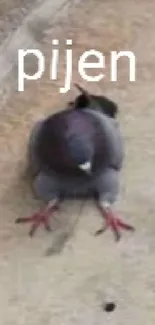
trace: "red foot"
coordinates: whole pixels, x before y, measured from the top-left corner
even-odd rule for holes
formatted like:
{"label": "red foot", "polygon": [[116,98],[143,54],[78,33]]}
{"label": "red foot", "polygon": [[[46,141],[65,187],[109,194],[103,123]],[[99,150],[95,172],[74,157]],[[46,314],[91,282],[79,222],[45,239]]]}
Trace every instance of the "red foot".
{"label": "red foot", "polygon": [[108,228],[110,227],[112,230],[115,236],[116,241],[120,240],[121,236],[121,234],[120,229],[132,231],[136,230],[135,229],[134,227],[130,225],[125,223],[118,218],[109,208],[107,209],[108,208],[99,207],[101,212],[104,217],[106,222],[106,226],[103,228],[97,231],[95,234],[98,235],[102,233]]}
{"label": "red foot", "polygon": [[51,231],[52,230],[50,226],[49,219],[54,211],[58,209],[58,203],[56,202],[53,203],[49,203],[45,209],[41,210],[38,212],[29,217],[21,218],[16,219],[16,223],[27,223],[32,222],[32,226],[30,230],[29,234],[31,238],[42,223],[47,231]]}

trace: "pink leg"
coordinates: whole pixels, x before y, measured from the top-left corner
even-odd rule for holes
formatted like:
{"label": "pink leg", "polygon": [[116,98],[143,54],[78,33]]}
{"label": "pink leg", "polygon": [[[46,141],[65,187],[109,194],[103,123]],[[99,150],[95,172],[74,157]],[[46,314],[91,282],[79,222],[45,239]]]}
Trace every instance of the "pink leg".
{"label": "pink leg", "polygon": [[42,209],[36,213],[29,217],[20,218],[16,219],[16,223],[27,223],[31,222],[32,224],[29,234],[32,237],[41,224],[43,224],[46,230],[49,231],[51,230],[50,223],[49,224],[49,219],[54,211],[55,211],[59,208],[59,204],[58,200],[53,200],[55,201],[50,201],[47,206],[43,209]]}
{"label": "pink leg", "polygon": [[98,235],[104,232],[107,228],[111,228],[115,236],[116,241],[120,240],[121,236],[121,234],[120,229],[132,231],[136,230],[134,228],[134,227],[122,221],[121,220],[111,209],[110,207],[104,207],[104,205],[99,205],[99,208],[102,215],[105,219],[106,223],[105,227],[101,229],[96,232],[96,235]]}

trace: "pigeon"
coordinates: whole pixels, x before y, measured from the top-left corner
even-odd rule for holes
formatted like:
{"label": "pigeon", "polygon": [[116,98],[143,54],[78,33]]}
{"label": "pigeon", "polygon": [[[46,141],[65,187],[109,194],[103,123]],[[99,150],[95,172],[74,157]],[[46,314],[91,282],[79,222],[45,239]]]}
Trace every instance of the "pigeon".
{"label": "pigeon", "polygon": [[[44,203],[44,207],[29,217],[19,218],[15,221],[18,223],[24,223],[31,222],[30,236],[33,236],[39,226],[43,224],[46,230],[51,230],[50,225],[50,219],[55,211],[59,209],[61,201],[67,198],[84,198],[88,197],[94,199],[104,221],[104,226],[94,234],[98,235],[104,232],[107,228],[111,228],[117,242],[121,237],[121,229],[134,231],[134,227],[121,220],[113,210],[113,204],[116,200],[119,193],[120,185],[120,173],[123,166],[124,154],[124,147],[123,140],[118,122],[111,114],[107,114],[104,105],[98,104],[98,98],[93,97],[93,106],[96,99],[96,105],[94,109],[88,105],[80,109],[74,105],[41,120],[34,125],[30,135],[28,148],[29,156],[29,162],[33,175],[33,187],[36,193]],[[96,109],[99,105],[102,109]]]}

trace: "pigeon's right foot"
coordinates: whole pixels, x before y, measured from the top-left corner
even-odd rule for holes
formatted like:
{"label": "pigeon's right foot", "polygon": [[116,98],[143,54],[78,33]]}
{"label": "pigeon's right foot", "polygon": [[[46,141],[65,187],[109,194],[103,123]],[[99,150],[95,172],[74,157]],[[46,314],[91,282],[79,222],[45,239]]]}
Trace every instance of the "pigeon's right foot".
{"label": "pigeon's right foot", "polygon": [[16,223],[27,223],[31,222],[32,224],[29,234],[31,238],[42,223],[47,231],[51,231],[52,229],[51,230],[49,219],[54,211],[55,211],[59,208],[59,204],[58,200],[53,200],[55,201],[50,201],[46,207],[46,208],[43,209],[29,217],[21,218],[16,219]]}
{"label": "pigeon's right foot", "polygon": [[106,204],[104,205],[100,204],[99,207],[100,210],[106,222],[106,226],[98,230],[95,234],[98,235],[104,232],[106,229],[111,228],[112,232],[113,231],[116,241],[119,241],[121,237],[121,234],[120,229],[126,230],[129,231],[134,231],[135,229],[134,227],[126,223],[119,218],[112,210],[109,204],[108,205]]}

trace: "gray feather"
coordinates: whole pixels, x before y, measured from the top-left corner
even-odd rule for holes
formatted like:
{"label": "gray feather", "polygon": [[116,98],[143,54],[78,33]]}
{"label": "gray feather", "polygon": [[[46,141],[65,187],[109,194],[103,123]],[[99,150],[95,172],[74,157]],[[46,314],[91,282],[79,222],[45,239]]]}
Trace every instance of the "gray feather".
{"label": "gray feather", "polygon": [[93,116],[101,125],[104,131],[105,138],[102,140],[107,142],[107,146],[109,149],[109,154],[110,152],[109,159],[109,165],[115,165],[117,169],[121,169],[124,157],[124,148],[123,139],[120,130],[119,126],[118,121],[107,116],[98,111],[95,111],[88,109],[83,110],[89,115]]}

